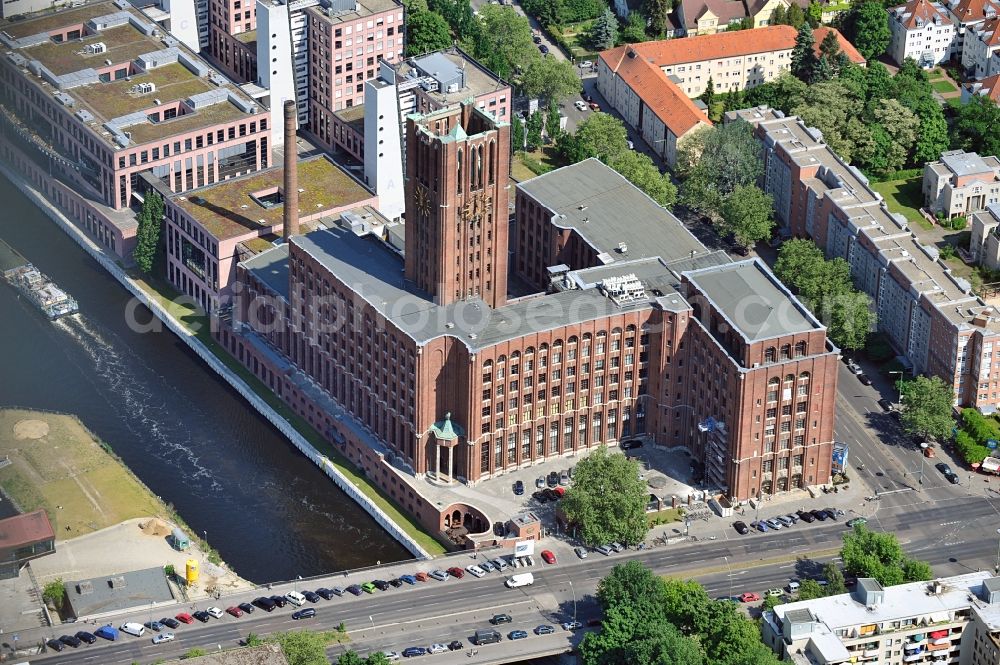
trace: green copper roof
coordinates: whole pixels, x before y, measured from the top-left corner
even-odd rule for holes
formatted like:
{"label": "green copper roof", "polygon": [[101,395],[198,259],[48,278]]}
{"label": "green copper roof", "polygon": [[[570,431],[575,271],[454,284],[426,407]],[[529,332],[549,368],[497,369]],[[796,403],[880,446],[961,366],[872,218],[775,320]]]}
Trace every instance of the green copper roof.
{"label": "green copper roof", "polygon": [[451,417],[451,413],[447,412],[443,421],[438,421],[431,427],[431,431],[439,441],[450,441],[455,440],[459,437],[464,435],[464,430],[460,426],[452,424]]}

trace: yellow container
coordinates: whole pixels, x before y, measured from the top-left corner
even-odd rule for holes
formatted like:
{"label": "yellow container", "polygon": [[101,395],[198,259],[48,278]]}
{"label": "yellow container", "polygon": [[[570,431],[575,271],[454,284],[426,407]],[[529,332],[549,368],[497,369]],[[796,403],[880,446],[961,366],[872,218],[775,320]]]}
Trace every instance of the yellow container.
{"label": "yellow container", "polygon": [[186,563],[186,582],[189,587],[197,582],[199,573],[198,562],[193,559],[188,559]]}

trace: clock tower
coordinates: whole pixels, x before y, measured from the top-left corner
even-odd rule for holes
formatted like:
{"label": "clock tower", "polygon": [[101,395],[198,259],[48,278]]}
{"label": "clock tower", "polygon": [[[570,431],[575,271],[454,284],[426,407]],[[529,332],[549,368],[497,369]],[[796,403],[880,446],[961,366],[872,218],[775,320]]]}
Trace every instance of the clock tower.
{"label": "clock tower", "polygon": [[405,274],[407,278],[431,295],[435,303],[443,305],[463,299],[480,298],[494,309],[506,303],[508,235],[508,191],[510,126],[468,103],[407,118]]}

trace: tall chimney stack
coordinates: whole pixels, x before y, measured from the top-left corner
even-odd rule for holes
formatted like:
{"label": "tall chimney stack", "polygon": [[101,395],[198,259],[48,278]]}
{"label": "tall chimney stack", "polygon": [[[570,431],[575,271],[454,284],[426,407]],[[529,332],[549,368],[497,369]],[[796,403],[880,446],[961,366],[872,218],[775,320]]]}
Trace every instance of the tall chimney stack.
{"label": "tall chimney stack", "polygon": [[293,235],[299,235],[298,190],[296,134],[297,116],[297,106],[295,100],[285,100],[284,105],[284,205],[283,222],[283,236],[286,241]]}

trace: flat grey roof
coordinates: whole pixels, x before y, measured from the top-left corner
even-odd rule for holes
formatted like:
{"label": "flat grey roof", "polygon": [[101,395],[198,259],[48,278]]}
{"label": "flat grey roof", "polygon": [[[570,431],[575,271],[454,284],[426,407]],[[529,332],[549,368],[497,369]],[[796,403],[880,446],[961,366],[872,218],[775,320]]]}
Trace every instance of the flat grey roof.
{"label": "flat grey roof", "polygon": [[395,65],[396,73],[403,77],[412,77],[431,76],[439,81],[449,79],[456,70],[461,70],[464,77],[464,86],[456,91],[439,90],[435,92],[424,91],[427,95],[443,105],[449,105],[508,87],[508,83],[498,77],[458,47],[450,48],[409,58]]}
{"label": "flat grey roof", "polygon": [[751,342],[778,336],[823,329],[822,325],[797,301],[758,258],[683,273],[713,304],[746,339]]}
{"label": "flat grey roof", "polygon": [[941,161],[957,176],[963,176],[991,172],[990,168],[979,154],[973,152],[953,151],[942,153]]}
{"label": "flat grey roof", "polygon": [[[76,616],[86,616],[139,607],[149,608],[151,603],[168,602],[174,600],[162,568],[157,567],[83,580],[66,582],[65,587],[68,598]],[[115,581],[112,588],[111,580]]]}
{"label": "flat grey roof", "polygon": [[[710,253],[672,213],[662,207],[618,173],[594,157],[572,165],[560,168],[517,185],[520,190],[557,214],[554,224],[560,228],[572,228],[599,252],[606,252],[616,261],[655,257],[668,261]],[[619,243],[625,243],[625,251],[618,251]]]}
{"label": "flat grey roof", "polygon": [[[449,335],[462,340],[471,349],[487,348],[497,343],[529,334],[653,305],[657,300],[653,287],[664,293],[673,289],[676,279],[660,261],[623,263],[616,272],[607,266],[600,269],[623,274],[635,273],[648,289],[647,298],[625,306],[618,306],[596,288],[566,291],[522,299],[498,309],[491,309],[483,300],[476,298],[441,306],[434,303],[428,294],[404,279],[403,260],[379,239],[369,235],[359,236],[339,225],[294,237],[290,241],[315,259],[343,283],[364,298],[383,316],[420,344],[443,335]],[[281,259],[270,250],[244,263],[269,284],[281,277],[274,268],[273,262]]]}
{"label": "flat grey roof", "polygon": [[289,284],[288,245],[283,243],[258,254],[243,262],[244,266],[274,291],[286,299],[288,298]]}

